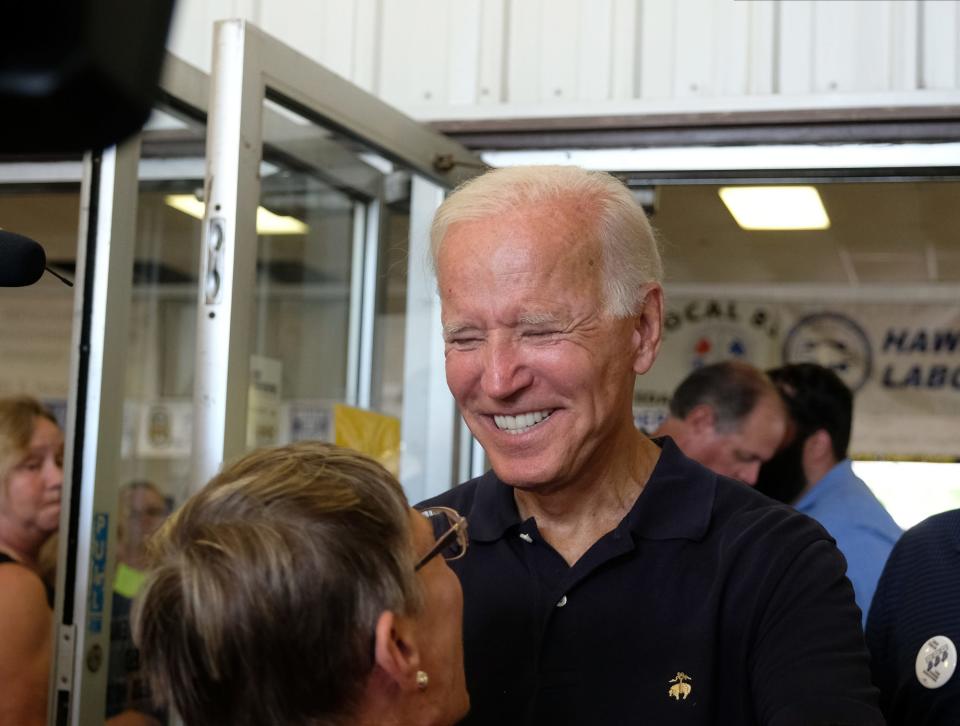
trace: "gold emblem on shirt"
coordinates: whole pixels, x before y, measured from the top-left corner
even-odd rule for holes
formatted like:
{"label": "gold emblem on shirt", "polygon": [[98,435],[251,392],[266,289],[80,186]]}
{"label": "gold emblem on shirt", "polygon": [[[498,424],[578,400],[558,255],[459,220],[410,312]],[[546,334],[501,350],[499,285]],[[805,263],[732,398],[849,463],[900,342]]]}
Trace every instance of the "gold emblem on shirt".
{"label": "gold emblem on shirt", "polygon": [[681,696],[685,700],[692,691],[692,684],[685,681],[692,681],[692,678],[683,672],[678,672],[674,678],[668,682],[673,684],[668,691],[668,696],[681,701]]}

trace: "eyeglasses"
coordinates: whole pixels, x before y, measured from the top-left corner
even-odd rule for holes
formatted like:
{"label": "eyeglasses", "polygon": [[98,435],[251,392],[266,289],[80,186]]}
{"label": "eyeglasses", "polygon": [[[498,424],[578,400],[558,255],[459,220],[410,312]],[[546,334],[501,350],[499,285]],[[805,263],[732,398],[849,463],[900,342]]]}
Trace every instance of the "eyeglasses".
{"label": "eyeglasses", "polygon": [[433,530],[435,538],[435,545],[416,563],[414,570],[418,571],[437,555],[442,555],[447,562],[461,558],[466,552],[468,544],[467,527],[467,520],[452,508],[436,506],[420,512],[429,522]]}
{"label": "eyeglasses", "polygon": [[129,514],[130,518],[165,518],[170,513],[166,507],[149,506],[143,509],[131,508],[129,510]]}

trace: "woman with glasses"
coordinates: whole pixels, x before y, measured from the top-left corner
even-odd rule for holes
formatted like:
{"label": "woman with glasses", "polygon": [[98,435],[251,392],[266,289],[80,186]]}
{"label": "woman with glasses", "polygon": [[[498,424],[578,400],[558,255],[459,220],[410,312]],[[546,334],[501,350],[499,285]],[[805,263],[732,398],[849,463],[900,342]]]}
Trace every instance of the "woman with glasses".
{"label": "woman with glasses", "polygon": [[27,726],[46,723],[47,687],[52,647],[52,593],[41,577],[40,553],[43,546],[57,530],[59,525],[62,479],[63,435],[53,415],[37,401],[28,397],[0,398],[0,723]]}
{"label": "woman with glasses", "polygon": [[420,514],[409,507],[397,481],[380,464],[348,450],[315,441],[256,451],[228,466],[168,520],[151,544],[151,569],[135,606],[134,629],[143,664],[154,690],[191,726],[211,724],[379,724],[441,726],[455,723],[467,713],[468,701],[463,674],[461,636],[462,597],[458,581],[443,559],[461,557],[466,547],[466,522],[454,511],[438,507]]}

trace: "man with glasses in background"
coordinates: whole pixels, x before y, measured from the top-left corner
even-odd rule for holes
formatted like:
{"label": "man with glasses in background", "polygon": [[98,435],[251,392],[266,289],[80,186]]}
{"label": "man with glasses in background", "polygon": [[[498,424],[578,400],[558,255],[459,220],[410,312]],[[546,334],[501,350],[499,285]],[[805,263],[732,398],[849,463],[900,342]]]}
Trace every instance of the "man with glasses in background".
{"label": "man with glasses in background", "polygon": [[825,531],[811,520],[687,459],[669,438],[652,442],[633,426],[632,403],[635,377],[651,369],[659,349],[663,306],[661,262],[649,223],[629,191],[613,176],[569,167],[514,167],[487,172],[454,192],[438,210],[432,229],[432,250],[441,301],[447,381],[464,419],[484,448],[493,470],[423,504],[450,506],[470,518],[470,550],[453,564],[464,590],[465,662],[472,709],[464,724],[498,726],[524,724],[882,724],[851,587],[844,575],[844,561]]}

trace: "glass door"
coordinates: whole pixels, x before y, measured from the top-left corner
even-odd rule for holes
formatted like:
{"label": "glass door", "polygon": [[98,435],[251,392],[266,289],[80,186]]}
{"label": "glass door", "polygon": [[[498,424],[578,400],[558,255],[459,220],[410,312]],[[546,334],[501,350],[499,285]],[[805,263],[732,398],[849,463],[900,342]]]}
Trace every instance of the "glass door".
{"label": "glass door", "polygon": [[81,225],[75,265],[77,282],[67,380],[65,475],[57,573],[54,647],[48,722],[83,725],[132,712],[164,721],[167,715],[150,709],[129,635],[129,607],[139,581],[143,540],[192,492],[204,484],[225,461],[253,447],[318,437],[367,451],[399,473],[412,503],[450,487],[469,463],[469,440],[463,437],[444,378],[438,301],[427,265],[429,219],[447,191],[485,166],[460,146],[407,117],[242,21],[225,21],[217,25],[212,78],[171,57],[167,60],[157,110],[142,134],[119,147],[88,155],[78,175]]}
{"label": "glass door", "polygon": [[379,459],[400,476],[413,502],[454,484],[458,437],[454,404],[444,384],[438,305],[426,264],[429,221],[447,189],[477,173],[484,164],[460,146],[417,123],[243,21],[224,21],[216,25],[207,155],[209,172],[204,187],[204,238],[201,265],[202,292],[197,319],[198,340],[193,483],[200,486],[227,460],[250,448],[316,437],[356,448]]}
{"label": "glass door", "polygon": [[142,133],[119,146],[88,154],[76,174],[80,187],[80,227],[77,253],[70,266],[75,271],[77,288],[64,388],[70,393],[66,409],[66,446],[54,617],[55,629],[48,722],[52,724],[102,723],[112,717],[166,720],[151,703],[140,676],[129,628],[130,605],[142,575],[145,540],[188,492],[192,441],[191,418],[200,236],[200,222],[185,215],[171,203],[180,194],[203,187],[207,76],[168,56],[159,105]]}

